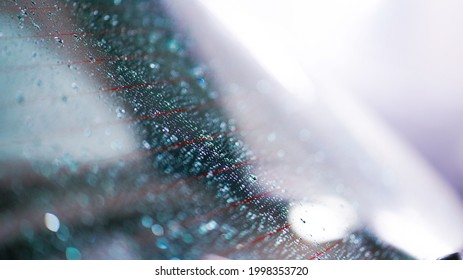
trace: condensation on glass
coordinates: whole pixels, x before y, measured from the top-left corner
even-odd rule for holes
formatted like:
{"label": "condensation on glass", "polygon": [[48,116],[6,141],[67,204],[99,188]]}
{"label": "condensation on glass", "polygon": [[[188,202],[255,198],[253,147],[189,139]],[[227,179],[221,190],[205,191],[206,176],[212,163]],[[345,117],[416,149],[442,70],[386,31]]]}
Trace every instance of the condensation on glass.
{"label": "condensation on glass", "polygon": [[[0,102],[0,258],[17,259],[200,259],[220,258],[241,259],[400,259],[409,257],[378,240],[363,222],[352,184],[372,184],[370,164],[356,162],[367,178],[360,178],[352,173],[351,162],[337,162],[336,153],[342,150],[356,160],[362,149],[348,141],[319,137],[327,127],[340,129],[319,111],[314,117],[318,120],[294,132],[283,115],[266,118],[276,105],[270,102],[257,109],[253,95],[265,96],[278,89],[266,80],[254,81],[255,90],[247,90],[244,85],[231,84],[226,89],[216,86],[208,65],[212,61],[202,61],[193,55],[194,42],[183,32],[176,31],[172,20],[158,1],[44,1],[18,1],[1,1],[0,8],[0,83],[2,87]],[[259,125],[274,121],[274,130],[262,132]],[[256,126],[242,125],[247,122]]]}

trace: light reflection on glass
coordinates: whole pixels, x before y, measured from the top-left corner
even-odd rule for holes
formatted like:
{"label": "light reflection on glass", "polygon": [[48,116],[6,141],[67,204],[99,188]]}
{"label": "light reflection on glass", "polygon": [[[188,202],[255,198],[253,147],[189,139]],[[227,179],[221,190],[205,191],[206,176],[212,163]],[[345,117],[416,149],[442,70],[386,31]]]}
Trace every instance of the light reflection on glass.
{"label": "light reflection on glass", "polygon": [[[365,215],[358,212],[364,185],[377,184],[377,179],[359,176],[355,162],[366,158],[362,147],[345,132],[342,125],[312,99],[304,95],[315,90],[314,84],[296,67],[283,58],[259,72],[248,69],[246,82],[217,83],[209,65],[193,54],[195,43],[173,27],[172,20],[157,1],[46,1],[47,5],[36,7],[27,1],[2,2],[0,48],[0,80],[5,89],[2,95],[0,121],[5,129],[0,133],[1,185],[0,236],[2,258],[123,259],[196,259],[200,258],[265,259],[318,259],[409,258],[379,239],[364,225]],[[269,51],[257,57],[260,63],[273,62]]]}

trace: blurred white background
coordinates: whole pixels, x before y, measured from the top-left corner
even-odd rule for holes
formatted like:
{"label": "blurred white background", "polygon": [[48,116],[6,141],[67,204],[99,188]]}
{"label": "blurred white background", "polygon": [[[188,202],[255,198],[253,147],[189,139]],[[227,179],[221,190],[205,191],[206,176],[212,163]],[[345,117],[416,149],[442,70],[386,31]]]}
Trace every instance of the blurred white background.
{"label": "blurred white background", "polygon": [[339,0],[275,1],[257,0],[251,1],[237,0],[231,5],[227,1],[203,0],[206,6],[223,17],[228,17],[232,26],[252,26],[246,21],[251,20],[268,34],[259,34],[267,39],[274,40],[276,46],[291,55],[310,76],[320,79],[333,81],[341,88],[359,98],[368,108],[415,148],[463,196],[463,101],[463,84],[460,79],[463,72],[463,16],[463,2],[456,0],[433,1],[429,0],[353,0],[347,1]]}

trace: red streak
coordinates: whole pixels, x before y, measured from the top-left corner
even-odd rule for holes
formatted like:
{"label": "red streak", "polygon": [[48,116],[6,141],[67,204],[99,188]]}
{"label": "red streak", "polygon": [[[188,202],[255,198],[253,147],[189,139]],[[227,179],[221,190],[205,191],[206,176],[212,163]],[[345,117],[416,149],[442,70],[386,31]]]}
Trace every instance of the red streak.
{"label": "red streak", "polygon": [[185,107],[184,108],[174,109],[170,111],[161,112],[149,115],[146,115],[135,118],[124,120],[122,121],[125,122],[133,122],[139,120],[144,120],[167,115],[179,113],[196,110],[204,107],[211,106],[210,102],[203,104]]}
{"label": "red streak", "polygon": [[197,216],[190,220],[185,221],[182,225],[182,226],[187,227],[201,219],[209,219],[220,214],[229,210],[248,203],[258,199],[271,193],[273,191],[269,191],[252,197],[242,201],[237,202],[227,207],[222,208],[211,211],[201,215]]}
{"label": "red streak", "polygon": [[206,137],[204,137],[187,141],[171,145],[157,148],[149,151],[149,154],[153,154],[168,150],[185,146],[190,144],[211,140],[220,136],[225,135],[225,133],[219,133]]}
{"label": "red streak", "polygon": [[319,252],[313,256],[309,258],[309,260],[313,260],[317,258],[326,253],[332,249],[337,245],[338,245],[339,242],[337,242],[333,244],[328,247],[324,250],[320,252]]}
{"label": "red streak", "polygon": [[[149,194],[157,194],[163,191],[159,188],[154,191],[149,185],[145,188],[137,192],[121,193],[112,198],[108,199],[107,207],[111,208],[121,208],[125,205],[128,205],[136,203],[145,198]],[[195,176],[176,180],[166,185],[166,189],[164,191],[168,189],[172,188],[176,186],[182,182],[189,182],[198,180],[201,177]],[[227,170],[241,166],[243,164],[236,164],[227,169]],[[119,205],[118,207],[115,205]],[[246,162],[241,162],[244,163]]]}
{"label": "red streak", "polygon": [[243,166],[255,161],[255,159],[250,159],[252,160],[247,160],[227,167],[203,174],[199,175],[198,175],[193,179],[199,179],[205,177],[206,177],[209,175],[214,175],[228,171],[228,170]]}
{"label": "red streak", "polygon": [[120,86],[118,87],[104,88],[98,91],[98,92],[117,91],[126,89],[130,89],[140,87],[147,87],[147,86],[163,84],[175,83],[187,80],[191,80],[194,78],[177,78],[179,79],[164,80],[152,82],[143,83],[139,84],[129,85]]}
{"label": "red streak", "polygon": [[53,63],[43,64],[17,65],[19,66],[6,67],[0,68],[0,72],[8,72],[13,71],[30,70],[39,67],[52,67],[57,66],[72,65],[92,63],[98,63],[110,61],[124,61],[141,59],[155,58],[160,56],[160,54],[144,54],[146,55],[132,56],[111,57],[105,58],[89,59],[72,61],[64,62]]}
{"label": "red streak", "polygon": [[0,37],[0,40],[15,39],[22,39],[43,38],[48,38],[63,37],[74,36],[95,35],[105,34],[118,33],[126,33],[131,35],[139,33],[147,32],[147,30],[145,29],[135,29],[129,30],[122,29],[118,30],[107,30],[97,31],[75,32],[60,33],[50,34],[44,34],[25,36],[6,36]]}
{"label": "red streak", "polygon": [[291,224],[287,224],[279,228],[274,231],[267,234],[259,237],[249,242],[248,244],[255,244],[259,242],[260,242],[266,238],[278,233],[291,226]]}
{"label": "red streak", "polygon": [[264,196],[266,196],[273,192],[274,191],[268,191],[250,198],[243,201],[237,202],[226,208],[226,209],[230,209],[235,208],[241,205],[246,204],[253,201],[258,199]]}
{"label": "red streak", "polygon": [[230,170],[236,168],[249,164],[254,161],[256,160],[254,159],[250,159],[252,160],[247,160],[224,168],[215,170],[207,173],[202,174],[192,177],[185,179],[184,181],[188,182],[198,180],[203,178],[206,177],[219,174]]}

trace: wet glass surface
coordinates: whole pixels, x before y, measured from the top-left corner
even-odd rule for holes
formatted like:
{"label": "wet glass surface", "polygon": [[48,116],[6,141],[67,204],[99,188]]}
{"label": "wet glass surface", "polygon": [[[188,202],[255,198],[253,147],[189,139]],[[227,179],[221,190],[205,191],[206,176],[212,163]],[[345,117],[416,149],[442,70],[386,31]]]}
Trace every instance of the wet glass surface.
{"label": "wet glass surface", "polygon": [[[356,201],[330,197],[334,194],[347,198],[352,190],[345,188],[339,174],[350,173],[331,162],[330,154],[318,148],[317,139],[310,135],[318,130],[300,130],[296,136],[298,142],[305,143],[313,149],[295,163],[280,166],[279,172],[268,171],[273,158],[291,158],[292,148],[255,152],[246,139],[252,136],[255,142],[278,143],[285,147],[285,137],[279,132],[264,134],[240,127],[238,116],[250,108],[224,107],[224,101],[234,97],[215,84],[207,63],[196,58],[190,50],[192,42],[186,34],[177,32],[171,19],[157,1],[115,1],[2,1],[0,8],[0,81],[2,87],[0,106],[0,257],[10,259],[191,259],[217,258],[248,259],[397,259],[409,257],[378,240],[357,216]],[[291,177],[308,172],[311,167],[320,192],[291,195]],[[319,216],[321,220],[308,227]],[[359,148],[347,146],[355,152]],[[289,178],[280,178],[286,172]]]}

